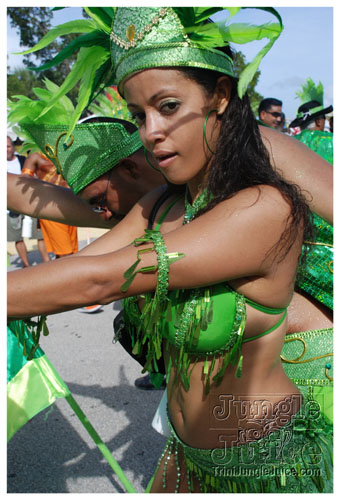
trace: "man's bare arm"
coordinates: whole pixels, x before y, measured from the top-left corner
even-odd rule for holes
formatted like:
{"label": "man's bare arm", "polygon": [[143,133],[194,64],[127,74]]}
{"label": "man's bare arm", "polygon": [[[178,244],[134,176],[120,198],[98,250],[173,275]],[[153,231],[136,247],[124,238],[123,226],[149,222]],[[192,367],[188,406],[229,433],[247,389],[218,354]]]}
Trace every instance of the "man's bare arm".
{"label": "man's bare arm", "polygon": [[7,174],[7,206],[9,210],[38,218],[42,218],[80,227],[87,227],[110,228],[114,226],[116,221],[105,221],[97,214],[92,211],[88,204],[76,196],[70,189],[58,186],[52,184],[33,177],[20,176],[13,174]]}

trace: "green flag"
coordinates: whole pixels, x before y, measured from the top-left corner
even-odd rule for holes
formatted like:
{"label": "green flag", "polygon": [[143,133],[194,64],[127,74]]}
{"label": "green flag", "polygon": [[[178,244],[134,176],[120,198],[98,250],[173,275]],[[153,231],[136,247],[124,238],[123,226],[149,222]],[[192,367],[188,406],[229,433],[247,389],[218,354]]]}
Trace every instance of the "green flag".
{"label": "green flag", "polygon": [[70,394],[69,389],[60,377],[44,353],[41,348],[36,349],[32,359],[28,360],[24,353],[26,349],[31,349],[34,345],[33,340],[27,331],[26,327],[22,321],[12,321],[7,328],[7,439],[9,440],[24,424],[38,413],[49,406],[54,403],[57,398],[65,397]]}
{"label": "green flag", "polygon": [[117,462],[73,397],[69,389],[58,374],[43,351],[34,341],[25,324],[21,319],[9,323],[7,327],[7,441],[29,420],[41,411],[55,402],[57,398],[65,398],[107,461],[122,483],[128,493],[136,493],[135,489],[127,478]]}

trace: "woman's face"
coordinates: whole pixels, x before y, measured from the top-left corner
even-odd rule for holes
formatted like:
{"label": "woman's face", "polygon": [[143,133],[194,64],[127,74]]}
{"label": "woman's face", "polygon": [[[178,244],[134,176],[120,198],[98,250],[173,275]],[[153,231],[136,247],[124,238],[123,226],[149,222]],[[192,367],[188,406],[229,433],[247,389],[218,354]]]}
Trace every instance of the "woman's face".
{"label": "woman's face", "polygon": [[[169,181],[175,184],[183,184],[193,180],[201,182],[212,157],[204,141],[204,124],[207,113],[214,108],[214,98],[209,98],[200,85],[184,76],[182,72],[172,69],[149,69],[136,74],[127,80],[124,86],[124,95],[129,109],[139,126],[140,137],[146,149],[154,155],[157,167]],[[207,125],[206,134],[209,145],[214,152],[220,130],[219,121],[216,120],[216,113],[211,113]]]}

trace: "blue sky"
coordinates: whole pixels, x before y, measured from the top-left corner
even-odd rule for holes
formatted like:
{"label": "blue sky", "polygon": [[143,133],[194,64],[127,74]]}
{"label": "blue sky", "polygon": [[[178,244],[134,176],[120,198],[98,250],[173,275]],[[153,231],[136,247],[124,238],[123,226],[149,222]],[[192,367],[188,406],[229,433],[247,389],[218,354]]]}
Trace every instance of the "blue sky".
{"label": "blue sky", "polygon": [[[288,119],[294,119],[299,102],[295,94],[309,76],[317,83],[321,81],[324,86],[324,105],[333,104],[333,13],[332,2],[324,2],[324,7],[316,6],[276,7],[283,20],[284,30],[272,49],[265,57],[260,66],[261,74],[257,90],[265,97],[275,97],[283,100],[283,109]],[[276,20],[270,14],[252,9],[246,9],[237,15],[237,21],[253,23],[262,23]],[[56,12],[53,24],[55,25],[81,17],[81,7],[73,7]],[[234,46],[245,54],[246,60],[250,61],[266,41],[265,40],[244,45]],[[8,29],[8,53],[19,50],[18,39],[13,30]],[[9,56],[8,63],[12,69],[21,65],[21,56]],[[296,5],[304,5],[303,1]],[[288,0],[284,3],[289,5]],[[261,5],[261,1],[256,3]]]}

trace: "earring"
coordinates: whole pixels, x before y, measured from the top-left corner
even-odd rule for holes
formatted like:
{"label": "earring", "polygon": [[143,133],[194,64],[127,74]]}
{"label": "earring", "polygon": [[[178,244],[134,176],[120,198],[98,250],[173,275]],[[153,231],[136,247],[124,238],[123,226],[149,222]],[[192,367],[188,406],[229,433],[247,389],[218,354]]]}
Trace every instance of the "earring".
{"label": "earring", "polygon": [[204,139],[207,146],[209,150],[212,154],[216,154],[210,147],[207,140],[206,133],[206,128],[207,122],[209,117],[212,112],[217,112],[217,110],[215,109],[211,109],[207,114],[206,119],[205,117],[204,128]]}
{"label": "earring", "polygon": [[158,169],[152,165],[148,159],[147,154],[148,151],[147,150],[145,147],[143,147],[144,151],[144,156],[147,163],[152,169],[158,172],[160,172],[159,169]]}

